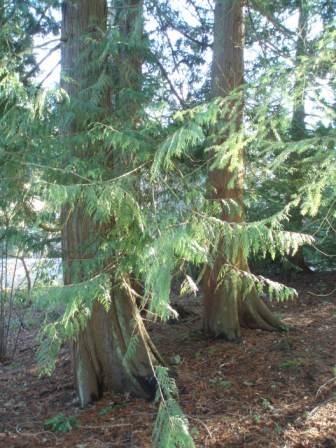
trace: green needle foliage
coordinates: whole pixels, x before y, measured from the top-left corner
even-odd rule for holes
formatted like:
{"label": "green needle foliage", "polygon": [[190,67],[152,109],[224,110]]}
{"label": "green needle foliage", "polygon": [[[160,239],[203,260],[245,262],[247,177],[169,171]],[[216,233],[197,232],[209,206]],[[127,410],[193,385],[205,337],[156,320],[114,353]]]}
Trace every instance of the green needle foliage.
{"label": "green needle foliage", "polygon": [[[150,30],[141,42],[133,35],[127,40],[114,25],[104,38],[94,41],[87,36],[87,49],[96,56],[86,63],[88,54],[83,54],[82,70],[101,74],[73,100],[58,86],[50,90],[36,85],[33,75],[38,69],[31,52],[37,15],[44,7],[55,6],[55,2],[20,2],[19,14],[8,14],[15,6],[13,1],[0,10],[1,29],[0,34],[0,109],[1,239],[29,253],[47,249],[50,233],[59,242],[61,230],[73,212],[80,209],[98,229],[88,243],[92,257],[73,264],[79,281],[70,286],[36,289],[32,297],[35,304],[46,309],[47,318],[39,337],[38,361],[44,374],[52,374],[62,343],[75,340],[85,328],[96,300],[109,310],[111,285],[141,284],[140,292],[132,291],[154,318],[165,320],[176,315],[170,304],[171,288],[176,278],[183,279],[182,291],[197,291],[204,265],[212,266],[219,241],[227,261],[219,272],[218,285],[225,280],[234,292],[242,291],[245,297],[252,290],[279,301],[295,296],[295,291],[266,277],[237,269],[232,262],[241,250],[244,258],[273,260],[294,255],[301,248],[319,244],[335,248],[335,122],[335,26],[332,12],[318,1],[309,2],[310,17],[321,17],[321,29],[309,42],[307,53],[295,59],[296,37],[286,31],[286,14],[297,11],[297,2],[248,2],[247,47],[262,41],[256,60],[247,66],[245,85],[224,99],[207,100],[209,93],[206,53],[211,45],[207,36],[212,25],[209,9],[199,2],[188,2],[198,18],[195,27],[180,17],[176,9],[164,1],[146,1],[147,14],[151,14],[158,39],[153,39]],[[158,387],[159,410],[153,434],[153,444],[158,447],[193,447],[187,420],[178,404],[176,386],[164,366],[155,369]],[[206,180],[209,169],[226,167],[232,172],[239,171],[242,147],[245,152],[244,220],[238,223],[219,220],[220,214],[235,215],[241,206],[233,200],[211,201]],[[302,138],[294,138],[292,132],[293,102],[303,94],[294,81],[305,77],[305,95],[312,107],[306,115],[306,129]],[[134,80],[134,68],[121,72],[121,54],[126,52],[139,56],[144,69],[139,79]],[[58,26],[47,13],[39,24],[45,34],[57,31]],[[114,113],[103,114],[102,101],[109,90]],[[237,130],[236,117],[240,113],[242,93],[244,97],[244,125]],[[125,358],[125,362],[135,354],[138,340],[132,337]],[[168,29],[180,33],[172,48]],[[184,82],[176,74],[180,65],[188,72]],[[64,132],[75,121],[81,124],[73,134]],[[300,214],[301,224],[293,223],[295,214]]]}
{"label": "green needle foliage", "polygon": [[76,417],[72,416],[68,417],[61,413],[45,421],[44,426],[46,430],[50,430],[54,432],[60,432],[64,433],[69,432],[73,429],[77,428],[79,425],[79,423]]}
{"label": "green needle foliage", "polygon": [[[39,334],[39,348],[37,354],[37,359],[40,369],[40,375],[51,375],[54,371],[59,351],[65,342],[76,340],[85,328],[87,323],[91,316],[93,306],[95,302],[101,303],[108,312],[110,305],[110,296],[109,294],[111,286],[109,280],[106,276],[102,275],[79,284],[60,287],[41,288],[35,289],[34,296],[35,306],[45,310],[47,314],[46,322]],[[57,320],[53,320],[48,317],[52,312],[62,314]]]}
{"label": "green needle foliage", "polygon": [[177,401],[177,390],[175,382],[169,375],[167,369],[163,367],[158,367],[156,370],[156,375],[158,382],[158,390],[156,400],[160,402],[159,408],[153,432],[153,445],[157,448],[173,448],[177,447],[190,448],[194,448],[195,446],[189,431],[188,422]]}

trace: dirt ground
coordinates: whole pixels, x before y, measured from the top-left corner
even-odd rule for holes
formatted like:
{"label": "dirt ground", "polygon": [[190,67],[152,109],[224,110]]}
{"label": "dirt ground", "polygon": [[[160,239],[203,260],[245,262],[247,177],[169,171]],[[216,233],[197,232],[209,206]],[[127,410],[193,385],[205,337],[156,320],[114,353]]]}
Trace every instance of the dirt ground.
{"label": "dirt ground", "polygon": [[[288,333],[269,333],[261,331],[244,330],[241,344],[236,344],[220,341],[205,340],[200,330],[200,303],[195,299],[184,306],[192,312],[177,323],[155,324],[150,329],[152,337],[166,360],[175,362],[178,375],[177,381],[180,393],[180,403],[189,419],[191,431],[197,447],[225,448],[242,447],[256,448],[265,447],[299,448],[307,447],[336,448],[336,291],[335,287],[336,273],[316,274],[300,274],[292,283],[299,291],[298,301],[274,305],[274,309],[291,328]],[[8,448],[21,447],[103,448],[114,447],[145,448],[151,446],[151,433],[156,413],[156,404],[126,396],[111,395],[84,410],[79,410],[72,384],[70,355],[64,347],[55,374],[50,378],[39,378],[34,357],[36,349],[36,329],[22,332],[16,359],[10,364],[0,364],[0,447]],[[61,413],[76,417],[77,427],[66,433],[53,432],[45,428],[44,421]]]}

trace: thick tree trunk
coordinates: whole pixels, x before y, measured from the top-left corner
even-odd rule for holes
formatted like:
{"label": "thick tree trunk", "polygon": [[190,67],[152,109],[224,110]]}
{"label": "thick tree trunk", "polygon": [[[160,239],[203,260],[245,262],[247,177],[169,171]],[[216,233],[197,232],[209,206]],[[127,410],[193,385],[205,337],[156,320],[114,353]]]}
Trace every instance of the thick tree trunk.
{"label": "thick tree trunk", "polygon": [[[110,302],[108,311],[99,303],[94,304],[90,320],[73,345],[74,374],[81,406],[100,398],[105,390],[111,390],[119,392],[127,392],[150,399],[154,398],[156,387],[153,365],[157,363],[159,357],[145,329],[133,297],[128,288],[124,289],[114,284],[110,296]],[[99,75],[92,67],[93,58],[97,56],[89,50],[83,36],[89,36],[94,39],[101,39],[106,31],[107,9],[105,0],[71,0],[63,2],[63,21],[62,36],[64,42],[62,48],[62,86],[69,93],[70,102],[79,100],[82,91],[94,83]],[[76,204],[71,213],[63,213],[67,217],[62,236],[65,285],[85,280],[97,274],[94,261],[100,236],[98,227],[87,213],[81,204]],[[68,135],[84,131],[90,117],[76,117],[64,132]],[[83,149],[82,145],[78,148],[71,148],[72,156],[88,159],[90,152],[90,148]],[[100,109],[106,113],[112,113],[109,109],[110,101],[107,90]]]}
{"label": "thick tree trunk", "polygon": [[[281,323],[271,312],[264,302],[260,299],[255,288],[245,295],[243,286],[238,287],[233,283],[229,273],[218,283],[218,278],[221,267],[229,261],[219,254],[218,254],[212,267],[207,269],[203,281],[204,299],[203,328],[206,334],[211,337],[222,338],[232,341],[239,340],[241,333],[241,327],[267,330],[268,331],[279,330],[284,328]],[[236,260],[230,260],[230,264],[236,269],[242,271],[249,272],[249,267],[247,261],[240,250]],[[220,251],[220,245],[217,250]]]}
{"label": "thick tree trunk", "polygon": [[[144,326],[132,293],[115,285],[111,291],[108,313],[100,303],[94,303],[91,317],[86,328],[73,344],[73,365],[76,385],[81,406],[100,398],[105,391],[128,392],[140,397],[154,399],[156,383],[153,373],[153,367],[161,360]],[[66,284],[70,284],[85,280],[93,274],[91,266],[97,241],[97,228],[89,217],[85,215],[81,207],[77,205],[64,226],[63,235],[64,278]]]}
{"label": "thick tree trunk", "polygon": [[[214,265],[207,268],[203,281],[204,302],[203,326],[205,333],[212,337],[222,337],[232,341],[240,338],[241,326],[271,330],[281,329],[281,324],[272,314],[268,308],[258,296],[256,290],[252,290],[245,298],[243,287],[237,290],[233,287],[229,273],[220,282],[218,278],[223,265],[230,264],[236,269],[249,272],[248,264],[240,249],[237,258],[228,260],[223,256],[224,250],[224,241],[220,241],[216,251]],[[225,96],[243,84],[244,69],[243,58],[244,35],[243,12],[243,2],[239,0],[216,0],[215,11],[214,40],[214,49],[212,71],[212,97]],[[227,167],[222,169],[214,169],[209,172],[208,179],[211,199],[218,201],[232,199],[237,203],[239,210],[233,214],[222,213],[221,219],[229,222],[240,223],[243,218],[244,158],[243,147],[240,152],[240,168],[232,171]],[[241,93],[241,103],[237,114],[233,119],[233,124],[238,129],[242,126],[243,106],[243,97]],[[228,186],[234,179],[234,189]]]}
{"label": "thick tree trunk", "polygon": [[126,392],[149,399],[154,399],[156,388],[156,383],[153,373],[153,366],[156,362],[156,354],[152,349],[152,344],[141,319],[136,305],[131,297],[125,291],[117,290],[111,294],[110,308],[108,313],[101,304],[96,303],[90,320],[87,327],[74,345],[75,377],[80,403],[84,405],[101,397],[104,391]]}

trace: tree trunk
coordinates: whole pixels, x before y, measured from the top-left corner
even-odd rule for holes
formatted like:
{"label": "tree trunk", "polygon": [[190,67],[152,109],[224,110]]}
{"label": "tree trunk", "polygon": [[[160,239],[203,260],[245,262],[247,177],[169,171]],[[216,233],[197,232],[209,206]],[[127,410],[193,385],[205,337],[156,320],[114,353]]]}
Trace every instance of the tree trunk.
{"label": "tree trunk", "polygon": [[[245,297],[243,287],[236,290],[231,282],[230,275],[226,275],[220,282],[218,278],[223,265],[228,264],[239,270],[249,272],[248,261],[244,258],[242,250],[238,251],[237,257],[228,260],[223,256],[224,250],[224,243],[222,239],[218,245],[213,266],[207,268],[203,281],[204,300],[203,326],[205,333],[212,337],[221,337],[234,341],[240,338],[242,326],[267,330],[276,330],[282,328],[281,324],[273,315],[254,289]],[[243,53],[244,39],[243,2],[239,0],[216,0],[215,11],[214,38],[214,47],[212,71],[212,97],[225,96],[242,85],[244,72]],[[220,219],[227,222],[240,223],[243,217],[244,161],[243,147],[240,152],[240,168],[231,171],[228,167],[221,169],[212,169],[208,175],[208,181],[211,199],[217,201],[233,199],[239,207],[239,211],[229,215],[224,211]],[[243,94],[239,97],[241,103],[233,123],[237,130],[242,127],[243,113]],[[234,188],[229,187],[234,180]]]}
{"label": "tree trunk", "polygon": [[[110,296],[110,304],[108,312],[99,302],[94,304],[90,320],[73,345],[73,358],[75,379],[81,406],[100,398],[104,391],[128,392],[141,397],[153,399],[156,388],[153,367],[159,357],[144,327],[133,297],[128,288],[124,289],[114,284]],[[82,91],[96,82],[100,70],[91,69],[92,63],[97,56],[88,48],[88,44],[83,37],[88,36],[92,39],[104,38],[107,20],[107,6],[105,0],[71,0],[63,2],[62,45],[62,87],[69,93],[70,103],[83,100]],[[64,210],[66,218],[62,238],[65,284],[70,284],[85,280],[97,274],[94,264],[98,241],[101,236],[97,225],[85,211],[83,205],[77,203],[70,214]],[[90,115],[79,115],[75,118],[64,132],[66,136],[85,131]],[[90,156],[90,148],[83,149],[83,144],[77,146],[75,142],[70,155],[87,160]],[[108,88],[102,102],[99,113],[111,114]]]}
{"label": "tree trunk", "polygon": [[[295,140],[299,140],[306,137],[305,116],[305,83],[306,81],[304,76],[301,74],[296,74],[294,86],[294,98],[292,122],[292,138]],[[298,0],[298,7],[299,13],[297,34],[298,34],[296,46],[296,67],[301,63],[300,59],[306,55],[306,45],[308,18],[308,6],[306,0]]]}
{"label": "tree trunk", "polygon": [[[294,94],[293,111],[291,127],[291,136],[294,141],[298,141],[307,137],[305,121],[305,86],[306,80],[304,74],[296,72],[294,86]],[[308,24],[308,5],[306,0],[298,0],[298,9],[299,13],[298,22],[296,50],[296,67],[300,66],[301,58],[307,54],[306,43]],[[302,187],[303,179],[301,163],[301,156],[295,153],[291,153],[287,161],[289,168],[289,181],[293,191],[299,191]],[[304,272],[312,272],[305,261],[303,248],[301,245],[294,256],[288,257],[290,262]],[[296,231],[301,231],[303,224],[303,218],[298,206],[292,211],[291,222],[292,227]],[[290,201],[290,196],[287,200]]]}

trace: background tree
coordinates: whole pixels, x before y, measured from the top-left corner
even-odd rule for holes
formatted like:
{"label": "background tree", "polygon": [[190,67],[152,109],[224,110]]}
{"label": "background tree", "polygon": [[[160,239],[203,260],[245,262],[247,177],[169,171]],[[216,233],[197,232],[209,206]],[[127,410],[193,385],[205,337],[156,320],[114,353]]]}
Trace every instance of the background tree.
{"label": "background tree", "polygon": [[[325,56],[329,50],[321,42],[327,42],[334,20],[334,15],[331,11],[333,2],[288,2],[269,5],[264,2],[248,2],[248,22],[247,45],[254,50],[256,58],[248,59],[246,77],[259,84],[259,88],[253,91],[254,98],[246,102],[246,116],[253,121],[257,119],[261,131],[261,121],[257,118],[259,105],[268,103],[268,120],[275,132],[268,129],[268,145],[266,151],[261,138],[247,153],[249,158],[247,166],[251,168],[251,175],[247,175],[249,189],[252,193],[252,205],[247,212],[250,220],[262,214],[262,210],[273,213],[304,191],[306,174],[318,168],[314,161],[318,146],[312,144],[312,138],[316,138],[319,127],[330,127],[327,109],[332,101],[332,89],[328,80],[334,64],[329,65],[331,71],[320,71],[318,52],[322,50]],[[312,220],[302,216],[298,206],[291,209],[291,217],[286,226],[289,231],[314,233],[317,245],[323,250],[327,240],[330,248],[331,240],[325,235],[331,232],[324,219],[329,207],[320,210],[321,215]],[[308,266],[326,265],[330,262],[323,258],[322,252],[305,247],[297,251],[294,257],[285,256],[282,263],[279,258],[275,263],[267,261],[268,267],[282,273],[306,270]]]}
{"label": "background tree", "polygon": [[[254,142],[254,121],[242,126],[243,110],[253,108],[255,88],[253,84],[244,86],[244,94],[248,101],[248,108],[243,103],[242,86],[243,74],[243,25],[242,4],[235,2],[229,4],[218,2],[215,9],[215,31],[212,94],[218,97],[211,102],[176,114],[170,129],[171,133],[157,152],[152,171],[155,177],[162,169],[175,174],[166,178],[171,194],[180,201],[177,215],[178,231],[160,231],[159,244],[174,255],[173,262],[161,258],[161,275],[166,271],[165,284],[169,284],[172,272],[187,262],[198,264],[205,263],[210,267],[205,274],[205,309],[204,328],[210,334],[234,339],[240,336],[240,325],[263,328],[268,330],[281,328],[281,324],[270,312],[259,296],[268,288],[271,296],[288,297],[290,291],[263,278],[258,279],[250,272],[247,261],[253,253],[273,255],[278,252],[282,254],[294,251],[304,242],[309,242],[310,238],[291,232],[282,232],[281,220],[288,218],[288,206],[280,208],[275,213],[261,221],[247,222],[243,218],[243,203],[248,197],[244,192],[244,150],[251,147],[250,138]],[[205,193],[206,176],[205,163],[207,151],[211,154],[209,182],[211,188]],[[264,121],[260,129],[267,129],[264,102],[254,106]],[[187,274],[186,279],[187,289],[197,290],[197,284],[192,282]],[[224,313],[216,307],[227,307]],[[230,298],[225,303],[224,297]]]}
{"label": "background tree", "polygon": [[[232,284],[229,276],[225,275],[221,278],[220,274],[223,266],[227,265],[242,271],[248,271],[248,264],[241,247],[235,255],[232,250],[228,260],[224,255],[223,243],[219,242],[213,266],[206,271],[204,278],[204,330],[211,336],[221,336],[233,341],[240,337],[240,326],[258,327],[266,330],[281,329],[281,324],[270,312],[254,290],[246,294],[242,285],[239,289]],[[214,50],[212,72],[212,97],[229,95],[233,90],[242,86],[244,77],[244,63],[243,59],[244,33],[243,3],[238,1],[227,2],[217,1],[215,9]],[[234,164],[230,160],[227,167],[211,169],[209,173],[210,195],[212,200],[223,201],[233,200],[239,209],[232,213],[222,210],[221,219],[230,222],[238,223],[243,220],[244,168],[244,159],[243,148],[238,141]],[[232,122],[232,126],[239,130],[242,126],[243,114],[243,95],[241,90],[235,99],[238,103],[232,105],[236,112],[236,116],[226,117]]]}
{"label": "background tree", "polygon": [[[31,213],[27,213],[27,207],[34,199],[30,190],[30,171],[27,165],[27,160],[32,150],[31,133],[33,128],[39,134],[33,122],[32,106],[34,93],[33,84],[34,75],[39,71],[39,64],[34,54],[34,39],[37,34],[46,35],[57,31],[58,26],[49,9],[55,2],[46,1],[36,2],[21,2],[5,1],[0,3],[0,55],[1,59],[0,70],[0,130],[2,136],[0,147],[1,205],[0,220],[1,283],[0,304],[0,358],[12,357],[16,349],[17,335],[21,329],[22,321],[15,327],[14,303],[17,295],[17,273],[24,262],[24,269],[27,269],[23,257],[48,245],[42,233],[32,218]],[[27,285],[29,302],[31,285]]]}

